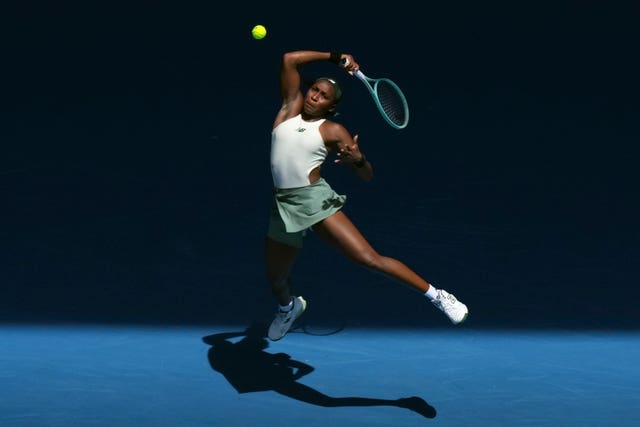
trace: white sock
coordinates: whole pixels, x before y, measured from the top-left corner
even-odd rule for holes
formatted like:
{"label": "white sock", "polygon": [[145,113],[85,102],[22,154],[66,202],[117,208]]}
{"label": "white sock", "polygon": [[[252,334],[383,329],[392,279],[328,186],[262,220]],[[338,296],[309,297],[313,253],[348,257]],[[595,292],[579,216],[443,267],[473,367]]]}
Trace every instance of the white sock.
{"label": "white sock", "polygon": [[428,289],[424,294],[425,296],[431,300],[434,300],[438,296],[437,292],[438,290],[432,285],[430,285]]}
{"label": "white sock", "polygon": [[293,300],[292,298],[288,305],[282,306],[283,305],[279,305],[279,310],[283,312],[287,312],[291,310],[293,307]]}

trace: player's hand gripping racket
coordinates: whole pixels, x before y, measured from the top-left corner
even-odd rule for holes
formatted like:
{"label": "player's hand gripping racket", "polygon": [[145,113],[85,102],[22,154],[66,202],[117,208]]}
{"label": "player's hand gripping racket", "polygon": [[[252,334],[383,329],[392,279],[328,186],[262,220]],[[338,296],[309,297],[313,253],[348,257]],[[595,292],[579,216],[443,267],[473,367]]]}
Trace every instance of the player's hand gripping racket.
{"label": "player's hand gripping racket", "polygon": [[372,96],[378,109],[385,120],[393,127],[397,129],[402,129],[407,126],[409,119],[409,113],[408,104],[405,96],[399,87],[392,81],[386,78],[369,78],[358,69],[352,74],[363,82]]}

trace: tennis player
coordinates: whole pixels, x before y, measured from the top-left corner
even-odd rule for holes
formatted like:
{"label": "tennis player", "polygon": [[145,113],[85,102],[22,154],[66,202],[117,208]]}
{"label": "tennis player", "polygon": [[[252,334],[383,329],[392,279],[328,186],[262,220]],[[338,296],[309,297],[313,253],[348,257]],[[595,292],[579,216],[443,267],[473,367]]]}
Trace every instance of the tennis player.
{"label": "tennis player", "polygon": [[320,61],[331,61],[351,75],[360,67],[351,54],[303,50],[284,53],[280,68],[280,84],[281,104],[273,124],[270,159],[274,191],[273,203],[266,240],[265,253],[267,278],[279,307],[268,331],[269,339],[276,341],[284,337],[295,321],[306,309],[307,303],[302,296],[293,295],[290,285],[290,274],[298,253],[302,247],[306,230],[312,229],[315,234],[359,265],[382,274],[423,294],[437,307],[445,313],[453,324],[461,324],[467,317],[469,309],[454,296],[443,289],[437,289],[400,261],[380,254],[372,247],[343,211],[346,196],[337,194],[321,175],[321,167],[330,152],[336,155],[335,161],[351,169],[357,177],[368,182],[373,178],[372,164],[360,149],[358,135],[352,136],[344,126],[329,119],[335,112],[343,92],[335,79],[327,77],[316,78],[304,95],[301,90],[302,83],[299,68],[307,64]]}

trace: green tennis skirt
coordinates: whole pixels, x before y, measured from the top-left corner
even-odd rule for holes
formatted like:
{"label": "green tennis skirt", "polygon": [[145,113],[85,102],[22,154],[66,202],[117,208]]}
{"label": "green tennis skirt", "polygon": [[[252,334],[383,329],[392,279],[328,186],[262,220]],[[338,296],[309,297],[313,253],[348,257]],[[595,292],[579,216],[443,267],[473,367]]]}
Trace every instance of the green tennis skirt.
{"label": "green tennis skirt", "polygon": [[318,181],[308,186],[289,189],[275,189],[268,232],[268,236],[274,240],[296,247],[301,248],[304,235],[309,228],[340,210],[346,202],[346,196],[337,194],[324,179],[320,177]]}

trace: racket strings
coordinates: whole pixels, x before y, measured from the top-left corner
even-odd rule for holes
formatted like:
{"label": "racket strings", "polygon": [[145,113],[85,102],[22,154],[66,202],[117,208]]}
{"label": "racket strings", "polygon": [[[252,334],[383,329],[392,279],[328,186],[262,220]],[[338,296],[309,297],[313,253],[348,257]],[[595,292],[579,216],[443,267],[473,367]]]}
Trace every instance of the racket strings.
{"label": "racket strings", "polygon": [[402,126],[406,124],[407,117],[406,102],[401,92],[389,82],[382,80],[376,86],[376,92],[381,106],[384,113],[392,122],[398,126]]}

